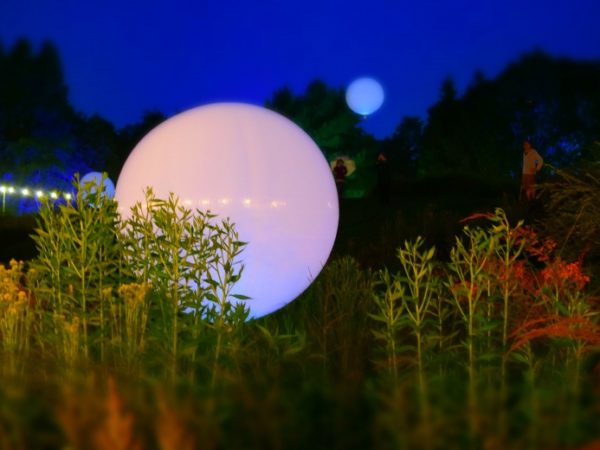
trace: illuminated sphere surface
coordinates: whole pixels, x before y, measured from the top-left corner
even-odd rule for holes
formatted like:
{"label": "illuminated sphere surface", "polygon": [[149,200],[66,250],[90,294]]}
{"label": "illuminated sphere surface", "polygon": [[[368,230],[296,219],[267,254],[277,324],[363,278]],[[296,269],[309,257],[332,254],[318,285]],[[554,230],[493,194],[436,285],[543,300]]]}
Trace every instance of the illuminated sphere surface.
{"label": "illuminated sphere surface", "polygon": [[384,92],[380,83],[372,78],[365,77],[354,80],[348,87],[346,91],[346,101],[350,109],[356,113],[366,117],[379,109],[383,103],[384,99]]}
{"label": "illuminated sphere surface", "polygon": [[114,184],[111,179],[107,177],[103,180],[103,174],[99,172],[89,172],[80,178],[80,184],[82,187],[89,183],[93,183],[97,187],[92,187],[90,191],[91,193],[95,193],[97,188],[103,185],[103,195],[108,196],[108,198],[113,198],[115,195],[115,188]]}
{"label": "illuminated sphere surface", "polygon": [[336,189],[329,165],[318,147],[306,133],[285,117],[261,107],[238,103],[217,103],[192,109],[177,115],[159,125],[143,138],[129,156],[119,176],[116,189],[116,197],[121,215],[126,218],[135,202],[143,202],[145,187],[152,187],[157,198],[167,198],[172,191],[187,209],[209,211],[218,214],[218,219],[230,218],[239,234],[239,239],[248,243],[239,257],[245,270],[231,292],[252,297],[246,303],[250,311],[250,317],[260,317],[283,307],[308,287],[327,261],[336,236],[339,215]]}

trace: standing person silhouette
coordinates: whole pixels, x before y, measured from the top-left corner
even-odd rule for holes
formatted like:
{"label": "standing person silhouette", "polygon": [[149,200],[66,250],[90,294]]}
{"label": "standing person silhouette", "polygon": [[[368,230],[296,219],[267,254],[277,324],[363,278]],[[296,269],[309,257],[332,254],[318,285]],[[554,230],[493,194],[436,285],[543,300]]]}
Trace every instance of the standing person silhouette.
{"label": "standing person silhouette", "polygon": [[527,201],[533,201],[535,198],[535,193],[536,175],[541,169],[544,163],[543,159],[537,151],[533,147],[529,140],[523,140],[523,166],[522,185],[521,189],[524,194]]}
{"label": "standing person silhouette", "polygon": [[338,158],[333,169],[333,172],[337,188],[338,198],[341,199],[343,195],[344,188],[346,175],[348,171],[342,158]]}

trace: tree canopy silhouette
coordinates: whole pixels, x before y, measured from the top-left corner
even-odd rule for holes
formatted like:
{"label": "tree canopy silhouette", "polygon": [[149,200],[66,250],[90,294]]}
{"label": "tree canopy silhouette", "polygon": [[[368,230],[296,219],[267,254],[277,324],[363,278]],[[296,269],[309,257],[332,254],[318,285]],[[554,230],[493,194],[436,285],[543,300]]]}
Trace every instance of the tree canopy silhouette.
{"label": "tree canopy silhouette", "polygon": [[[406,177],[465,176],[489,180],[514,178],[521,171],[522,139],[529,137],[548,163],[560,168],[568,168],[583,160],[597,160],[594,142],[600,140],[600,61],[581,61],[552,57],[538,50],[524,55],[508,66],[494,79],[487,79],[481,72],[476,72],[471,83],[460,96],[450,77],[441,84],[439,100],[429,108],[426,120],[415,117],[403,117],[392,135],[380,142],[360,127],[361,118],[346,106],[344,89],[330,87],[320,80],[312,81],[301,95],[284,87],[274,92],[264,105],[291,119],[311,136],[329,160],[343,154],[362,162],[363,173],[374,169],[375,158],[379,150],[385,151],[397,174]],[[108,171],[110,176],[116,177],[128,154],[143,136],[166,117],[158,111],[147,112],[141,120],[118,130],[108,121],[98,115],[86,116],[71,106],[58,51],[51,42],[44,43],[36,51],[27,39],[20,39],[9,49],[0,44],[0,178],[35,183],[48,183],[58,188],[69,186],[73,173],[91,170]]]}
{"label": "tree canopy silhouette", "polygon": [[549,163],[562,167],[572,166],[600,134],[600,62],[585,62],[553,57],[537,51],[525,55],[510,65],[494,80],[488,80],[478,72],[462,97],[458,96],[453,82],[449,79],[442,84],[440,98],[428,111],[428,120],[423,132],[423,146],[417,162],[419,172],[423,177],[449,174],[457,175],[502,178],[520,172],[521,158],[521,141],[526,138],[531,139]]}
{"label": "tree canopy silhouette", "polygon": [[358,126],[361,120],[360,116],[351,111],[346,104],[344,90],[329,87],[323,81],[317,80],[310,83],[302,95],[294,95],[288,87],[277,90],[270,99],[266,101],[265,106],[284,115],[294,122],[310,135],[327,157],[331,157],[337,154],[343,154],[354,155],[367,149],[374,149],[377,141]]}
{"label": "tree canopy silhouette", "polygon": [[76,111],[69,101],[67,88],[58,51],[52,43],[45,41],[36,52],[27,39],[20,39],[8,51],[0,44],[0,149],[2,156],[0,160],[0,180],[25,184],[46,186],[58,189],[69,189],[75,171],[83,175],[89,171],[107,171],[111,177],[116,178],[124,161],[131,150],[146,132],[165,119],[164,114],[148,113],[139,124],[134,124],[117,131],[112,123],[96,114],[89,117]]}

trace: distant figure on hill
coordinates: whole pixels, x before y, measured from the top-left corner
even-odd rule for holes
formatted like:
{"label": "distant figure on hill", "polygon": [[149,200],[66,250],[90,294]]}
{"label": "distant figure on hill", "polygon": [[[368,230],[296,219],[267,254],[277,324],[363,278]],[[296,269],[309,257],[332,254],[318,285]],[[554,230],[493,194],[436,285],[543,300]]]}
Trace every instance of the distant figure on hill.
{"label": "distant figure on hill", "polygon": [[377,189],[380,201],[385,204],[388,204],[390,199],[390,183],[391,185],[389,165],[387,158],[383,152],[379,152],[376,163],[377,173]]}
{"label": "distant figure on hill", "polygon": [[544,163],[543,159],[537,151],[533,147],[529,140],[523,140],[523,163],[522,190],[527,201],[531,201],[535,199],[535,193],[536,175],[541,169]]}
{"label": "distant figure on hill", "polygon": [[338,196],[341,200],[343,193],[346,179],[346,175],[348,171],[342,158],[337,159],[336,164],[333,169],[333,172],[336,184]]}

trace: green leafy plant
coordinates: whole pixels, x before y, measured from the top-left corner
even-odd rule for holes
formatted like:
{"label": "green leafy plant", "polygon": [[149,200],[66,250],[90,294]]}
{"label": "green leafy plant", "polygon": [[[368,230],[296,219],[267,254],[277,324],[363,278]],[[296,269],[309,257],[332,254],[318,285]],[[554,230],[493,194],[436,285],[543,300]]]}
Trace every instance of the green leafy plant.
{"label": "green leafy plant", "polygon": [[480,228],[472,229],[466,225],[463,230],[466,237],[464,241],[458,237],[452,250],[450,256],[448,285],[457,310],[466,328],[467,371],[469,378],[469,390],[470,406],[474,408],[476,401],[477,363],[477,344],[476,339],[480,334],[484,319],[481,309],[481,303],[484,298],[484,287],[489,275],[485,269],[493,250],[492,242],[485,231]]}
{"label": "green leafy plant", "polygon": [[408,322],[416,339],[416,358],[422,413],[425,417],[428,407],[425,367],[425,359],[424,355],[426,342],[427,326],[431,325],[429,317],[432,313],[431,307],[436,295],[436,291],[439,287],[439,283],[434,274],[433,258],[435,253],[435,247],[422,251],[423,239],[419,236],[413,243],[405,242],[403,247],[398,250],[398,257],[402,265],[403,273],[401,280],[406,287],[405,294],[402,298]]}
{"label": "green leafy plant", "polygon": [[238,259],[245,245],[239,239],[234,226],[228,219],[217,221],[213,213],[186,209],[172,193],[168,199],[158,199],[149,188],[144,202],[138,202],[124,220],[118,215],[116,203],[93,184],[80,186],[77,177],[74,182],[77,192],[72,201],[65,204],[45,203],[41,208],[34,237],[39,256],[32,261],[28,277],[41,312],[40,343],[61,355],[67,363],[90,362],[96,354],[101,361],[105,361],[108,349],[129,366],[148,348],[148,335],[153,339],[152,346],[164,349],[170,359],[170,374],[174,377],[183,361],[193,374],[199,342],[208,342],[214,337],[213,373],[219,364],[224,336],[247,320],[248,311],[243,302],[248,298],[231,290],[240,277],[244,268]]}
{"label": "green leafy plant", "polygon": [[77,194],[66,204],[57,204],[50,198],[41,206],[33,239],[38,251],[38,257],[32,261],[31,266],[36,272],[36,297],[41,301],[48,304],[53,313],[49,316],[56,331],[55,336],[67,336],[63,333],[65,320],[72,328],[77,321],[81,326],[81,346],[80,350],[86,359],[89,355],[91,333],[99,339],[101,358],[103,358],[107,318],[107,306],[104,302],[103,289],[116,283],[120,258],[120,249],[117,237],[117,204],[104,194],[103,187],[97,187],[95,183],[88,183],[84,186],[80,186],[78,174],[72,182]]}
{"label": "green leafy plant", "polygon": [[377,273],[376,286],[380,285],[383,289],[379,289],[374,292],[374,299],[376,311],[369,316],[378,323],[372,330],[373,336],[385,346],[385,367],[388,375],[395,385],[398,380],[398,355],[401,349],[398,343],[398,336],[402,327],[403,317],[403,310],[405,306],[402,300],[404,295],[404,288],[397,276],[390,274],[388,270],[384,269]]}
{"label": "green leafy plant", "polygon": [[[467,217],[467,221],[484,220],[482,226],[465,226],[446,262],[420,238],[397,248],[397,271],[384,269],[372,274],[351,257],[330,260],[313,284],[294,302],[266,317],[249,321],[244,297],[234,289],[243,273],[241,259],[244,246],[230,220],[219,220],[212,213],[187,210],[174,195],[160,200],[149,190],[145,201],[136,204],[124,220],[111,220],[114,204],[108,202],[98,210],[85,201],[49,207],[40,223],[39,258],[28,265],[15,262],[0,270],[0,355],[3,361],[0,388],[0,443],[49,448],[66,445],[127,446],[152,447],[155,438],[165,447],[190,446],[202,441],[213,447],[234,447],[242,441],[247,448],[323,445],[347,448],[576,448],[592,439],[599,394],[594,389],[594,366],[600,344],[599,313],[584,260],[570,261],[554,254],[555,245],[520,222],[512,223],[502,210]],[[100,387],[95,379],[111,379],[105,405],[91,402]],[[30,437],[25,431],[41,420],[45,438]],[[30,409],[23,415],[12,410],[16,403]],[[76,233],[81,223],[96,231]],[[60,386],[82,386],[70,394]],[[83,281],[79,267],[87,268]],[[161,386],[157,404],[152,400]]]}
{"label": "green leafy plant", "polygon": [[353,257],[342,257],[329,262],[306,292],[290,305],[290,312],[300,317],[314,356],[322,363],[323,374],[336,374],[341,377],[358,379],[364,371],[366,361],[362,354],[368,349],[370,342],[370,335],[357,331],[367,329],[369,320],[368,315],[371,311],[372,289],[372,276],[370,272],[362,269]]}
{"label": "green leafy plant", "polygon": [[[156,313],[157,320],[154,327],[159,341],[170,356],[172,377],[177,373],[177,362],[182,353],[195,365],[198,345],[203,338],[202,331],[212,332],[215,336],[212,378],[216,381],[219,363],[223,349],[223,341],[229,330],[239,327],[247,318],[248,310],[243,302],[249,298],[232,290],[244,270],[238,258],[246,244],[240,240],[233,224],[227,219],[217,222],[214,214],[197,210],[193,212],[182,205],[177,197],[172,194],[166,200],[157,198],[152,190],[148,188],[144,202],[137,202],[131,209],[131,214],[122,224],[121,238],[123,249],[123,266],[127,268],[128,276],[140,283],[143,289],[149,292],[150,309]],[[183,353],[180,342],[182,336],[186,336]]]}

